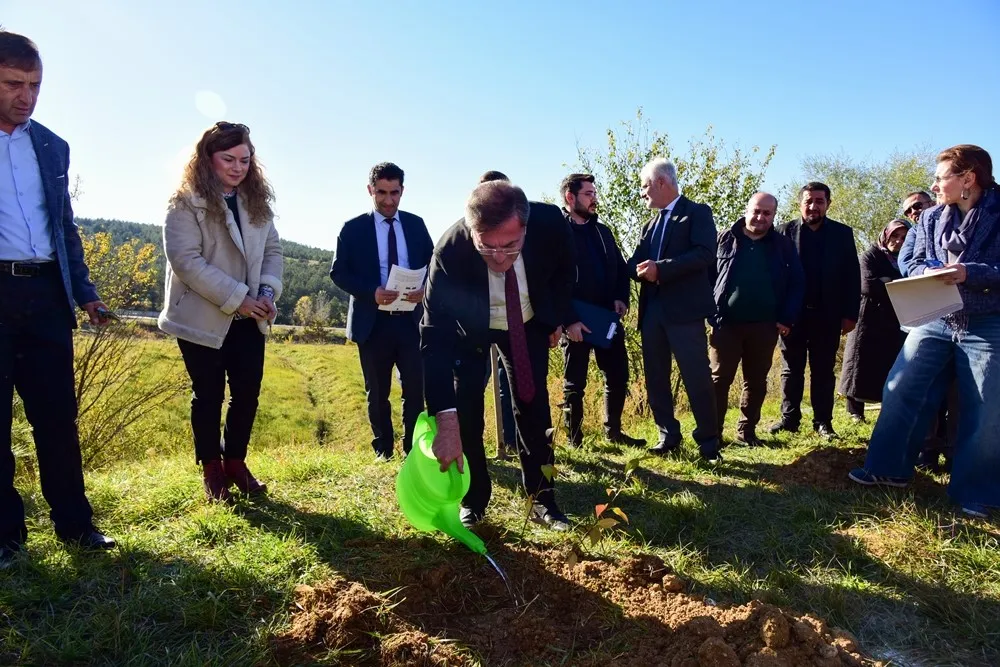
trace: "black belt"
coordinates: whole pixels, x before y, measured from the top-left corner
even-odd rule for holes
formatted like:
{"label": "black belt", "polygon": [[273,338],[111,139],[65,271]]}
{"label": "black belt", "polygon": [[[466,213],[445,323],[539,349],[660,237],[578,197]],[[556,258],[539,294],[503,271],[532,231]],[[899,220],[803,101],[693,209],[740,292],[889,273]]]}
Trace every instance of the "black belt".
{"label": "black belt", "polygon": [[394,316],[413,315],[413,311],[393,311],[377,310],[378,315]]}
{"label": "black belt", "polygon": [[55,275],[59,273],[59,265],[56,261],[40,262],[4,261],[0,260],[0,274],[5,274],[17,277],[36,277],[50,275]]}

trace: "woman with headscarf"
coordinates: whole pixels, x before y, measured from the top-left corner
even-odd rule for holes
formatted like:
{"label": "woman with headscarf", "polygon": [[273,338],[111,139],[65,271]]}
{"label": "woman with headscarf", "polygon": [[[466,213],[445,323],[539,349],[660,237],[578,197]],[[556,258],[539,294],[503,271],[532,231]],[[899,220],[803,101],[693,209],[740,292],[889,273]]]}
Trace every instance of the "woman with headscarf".
{"label": "woman with headscarf", "polygon": [[883,229],[877,241],[860,258],[862,281],[862,300],[857,326],[847,337],[838,392],[846,396],[848,413],[854,421],[864,422],[864,402],[880,402],[886,379],[905,339],[887,292],[885,284],[902,277],[898,264],[898,255],[911,224],[904,219],[894,219]]}
{"label": "woman with headscarf", "polygon": [[916,233],[910,276],[930,275],[957,288],[963,303],[962,309],[911,329],[886,382],[880,415],[872,433],[864,466],[851,471],[849,477],[858,484],[903,487],[913,478],[915,462],[932,419],[952,378],[957,382],[959,406],[957,434],[948,493],[968,516],[985,517],[1000,504],[1000,288],[1000,191],[994,178],[991,156],[977,145],[957,145],[938,154],[933,190],[940,204],[923,212]]}

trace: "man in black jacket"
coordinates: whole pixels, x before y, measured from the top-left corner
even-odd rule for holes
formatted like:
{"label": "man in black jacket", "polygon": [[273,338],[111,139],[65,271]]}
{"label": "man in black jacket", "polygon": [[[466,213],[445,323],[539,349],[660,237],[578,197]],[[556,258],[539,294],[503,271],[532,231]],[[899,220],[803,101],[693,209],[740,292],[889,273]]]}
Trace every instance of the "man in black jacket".
{"label": "man in black jacket", "polygon": [[643,200],[656,213],[644,228],[638,246],[628,263],[629,275],[641,284],[638,309],[638,323],[641,334],[646,386],[649,404],[660,433],[659,442],[651,451],[662,456],[678,449],[681,442],[680,424],[675,417],[671,381],[671,354],[676,359],[696,423],[693,436],[704,459],[712,461],[720,459],[716,404],[707,354],[706,319],[714,315],[713,282],[717,235],[710,207],[690,200],[679,194],[675,165],[663,158],[654,158],[640,172]]}
{"label": "man in black jacket", "polygon": [[748,203],[745,216],[719,235],[717,259],[717,276],[714,293],[717,311],[709,339],[713,383],[715,387],[720,436],[728,404],[728,395],[738,367],[742,364],[744,382],[740,404],[741,416],[737,425],[737,442],[750,446],[762,445],[755,431],[766,394],[766,385],[778,336],[787,336],[799,318],[804,290],[802,268],[793,243],[774,229],[773,222],[777,207],[777,199],[769,193],[755,193]]}
{"label": "man in black jacket", "polygon": [[527,200],[522,190],[506,181],[497,180],[480,184],[468,199],[465,216],[444,233],[434,250],[427,283],[421,327],[421,348],[424,362],[428,413],[438,421],[433,450],[444,471],[455,461],[461,473],[463,452],[469,463],[472,484],[463,501],[462,520],[468,526],[482,519],[491,495],[491,484],[483,445],[484,385],[489,345],[497,345],[514,393],[517,441],[525,491],[533,499],[532,518],[556,530],[568,530],[568,521],[555,502],[551,467],[554,461],[547,387],[548,350],[559,342],[570,299],[575,266],[572,237],[558,207]]}
{"label": "man in black jacket", "polygon": [[[597,194],[594,175],[575,173],[566,177],[559,188],[565,205],[563,210],[573,234],[577,260],[573,293],[574,299],[624,316],[628,308],[630,288],[626,263],[610,229],[597,220]],[[582,445],[583,401],[587,380],[591,349],[605,380],[604,406],[606,438],[613,443],[643,448],[647,442],[621,433],[621,420],[627,389],[629,368],[623,328],[619,325],[608,347],[597,347],[583,340],[584,333],[591,333],[590,329],[573,314],[566,329],[566,341],[564,345],[564,421],[570,443],[578,447]]]}
{"label": "man in black jacket", "polygon": [[805,275],[804,309],[798,326],[788,335],[780,339],[782,359],[781,388],[782,394],[781,419],[769,428],[772,435],[782,431],[797,432],[801,421],[801,402],[804,390],[804,376],[807,357],[810,369],[810,389],[814,430],[827,439],[837,437],[832,426],[835,380],[834,369],[840,338],[855,328],[860,307],[860,267],[852,228],[825,217],[832,197],[829,186],[818,182],[810,182],[800,189],[799,198],[801,218],[779,226],[778,231],[793,241],[798,251]]}
{"label": "man in black jacket", "polygon": [[[408,269],[419,269],[428,265],[434,247],[422,217],[398,210],[403,188],[404,172],[396,164],[385,162],[374,165],[369,174],[368,192],[373,202],[373,210],[346,222],[338,237],[335,257],[330,274],[335,284],[350,295],[346,337],[357,344],[365,383],[369,419],[373,434],[372,446],[378,458],[384,460],[393,457],[394,437],[389,399],[393,365],[398,369],[402,393],[404,431],[402,449],[409,453],[415,423],[423,407],[423,384],[418,325],[421,315],[422,289],[402,295],[385,287],[393,265]],[[417,304],[413,310],[385,310],[380,307],[393,303],[397,298]]]}

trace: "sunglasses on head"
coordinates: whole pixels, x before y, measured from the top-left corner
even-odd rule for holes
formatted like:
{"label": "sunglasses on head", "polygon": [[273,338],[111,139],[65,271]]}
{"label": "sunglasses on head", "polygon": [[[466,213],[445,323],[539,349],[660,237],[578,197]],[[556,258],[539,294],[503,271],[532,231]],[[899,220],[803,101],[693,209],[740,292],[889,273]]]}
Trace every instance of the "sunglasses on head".
{"label": "sunglasses on head", "polygon": [[233,123],[225,121],[218,121],[214,126],[214,128],[223,131],[228,131],[236,129],[239,129],[249,133],[249,129],[246,125],[239,123]]}

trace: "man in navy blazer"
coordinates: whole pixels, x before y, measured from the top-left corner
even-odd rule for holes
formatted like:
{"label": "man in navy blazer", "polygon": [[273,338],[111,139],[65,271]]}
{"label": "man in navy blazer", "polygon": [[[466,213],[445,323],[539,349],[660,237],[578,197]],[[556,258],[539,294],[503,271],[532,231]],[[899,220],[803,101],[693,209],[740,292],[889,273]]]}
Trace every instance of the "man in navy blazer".
{"label": "man in navy blazer", "polygon": [[42,64],[36,45],[24,36],[0,30],[0,406],[2,413],[0,452],[0,569],[12,564],[27,538],[23,501],[14,486],[15,463],[11,438],[13,390],[19,392],[35,441],[42,492],[50,506],[55,530],[59,538],[92,549],[114,548],[116,542],[97,531],[92,522],[92,510],[85,494],[78,430],[73,361],[72,329],[76,326],[74,302],[86,311],[93,325],[106,323],[106,309],[90,280],[77,227],[74,222],[68,186],[69,147],[65,141],[31,118],[42,80]]}
{"label": "man in navy blazer", "polygon": [[[398,209],[403,190],[404,172],[396,164],[385,162],[374,165],[369,176],[368,191],[373,201],[373,210],[346,222],[339,235],[330,275],[335,284],[350,295],[346,337],[357,344],[365,383],[369,419],[373,433],[372,447],[379,459],[387,459],[393,456],[394,438],[389,397],[393,365],[397,367],[402,390],[404,436],[403,451],[410,452],[415,421],[423,409],[423,372],[418,324],[422,315],[423,288],[405,295],[386,289],[387,279],[393,265],[417,270],[428,265],[433,251],[433,243],[422,218]],[[411,311],[380,310],[380,306],[391,304],[399,298],[418,305]]]}

